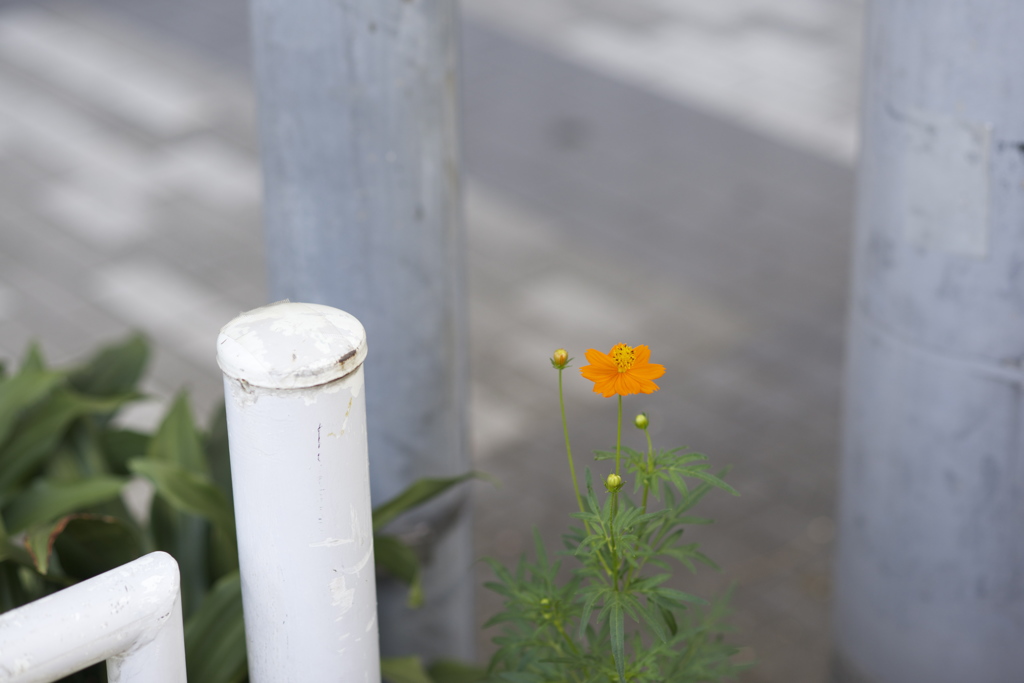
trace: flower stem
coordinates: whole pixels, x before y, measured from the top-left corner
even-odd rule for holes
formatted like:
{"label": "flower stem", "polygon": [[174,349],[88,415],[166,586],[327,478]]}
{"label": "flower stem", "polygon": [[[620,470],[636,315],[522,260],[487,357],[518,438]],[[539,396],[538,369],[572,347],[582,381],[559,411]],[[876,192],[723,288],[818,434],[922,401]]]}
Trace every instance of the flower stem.
{"label": "flower stem", "polygon": [[[610,524],[611,547],[613,558],[613,573],[614,587],[616,592],[620,592],[619,577],[621,564],[614,533],[614,523],[618,510],[618,491],[613,491]],[[622,420],[622,397],[620,393],[618,397],[617,431],[616,445],[615,472],[617,476],[620,472]]]}
{"label": "flower stem", "polygon": [[574,654],[579,655],[580,651],[576,644],[565,630],[561,620],[557,620],[554,624],[556,628]]}
{"label": "flower stem", "polygon": [[649,430],[646,426],[643,431],[646,437],[647,445],[648,446],[646,464],[646,474],[644,482],[644,486],[642,504],[642,513],[646,513],[647,507],[648,495],[651,482],[653,478],[654,465],[653,460],[653,448]]}
{"label": "flower stem", "polygon": [[620,393],[618,396],[618,408],[617,431],[616,447],[615,468],[615,474],[619,475],[620,471],[621,443],[622,423],[622,397]]}
{"label": "flower stem", "polygon": [[[651,483],[653,479],[654,466],[653,457],[653,447],[648,427],[643,427],[647,442],[647,455],[644,472],[644,485],[642,503],[642,514],[645,514],[647,510],[648,498]],[[633,575],[634,569],[639,570],[643,565],[642,558],[639,564],[631,567],[626,577],[626,584],[629,584]],[[639,550],[639,542],[636,549]]]}
{"label": "flower stem", "polygon": [[558,374],[558,379],[559,399],[562,423],[569,468],[573,484],[575,496],[581,513],[585,512],[581,497],[575,472],[571,449],[569,434],[567,424],[563,391],[563,369],[559,367]]}
{"label": "flower stem", "polygon": [[620,591],[619,577],[621,566],[621,559],[618,552],[614,529],[615,518],[618,511],[618,491],[614,491],[610,494],[612,497],[609,530],[610,548],[612,553],[613,569],[612,576],[614,583],[614,588],[616,592]]}

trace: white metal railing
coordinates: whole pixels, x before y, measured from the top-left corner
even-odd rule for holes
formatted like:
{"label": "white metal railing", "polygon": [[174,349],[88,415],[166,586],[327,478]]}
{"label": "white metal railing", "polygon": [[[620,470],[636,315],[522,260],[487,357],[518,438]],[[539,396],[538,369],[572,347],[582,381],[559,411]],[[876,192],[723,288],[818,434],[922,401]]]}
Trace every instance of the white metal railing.
{"label": "white metal railing", "polygon": [[[362,363],[366,355],[365,332],[353,316],[327,306],[282,302],[247,312],[224,326],[218,339],[218,361],[224,376],[245,625],[251,683],[380,681],[376,595]],[[168,554],[157,552],[0,616],[0,683],[47,683],[106,659],[109,683],[185,683],[186,676],[178,566]]]}
{"label": "white metal railing", "polygon": [[230,452],[250,681],[260,683],[300,680],[306,683],[346,681],[380,681],[379,653],[363,370],[367,342],[362,325],[351,315],[327,306],[282,302],[244,313],[223,328],[218,339],[218,362],[224,374]]}
{"label": "white metal railing", "polygon": [[29,604],[0,615],[0,680],[4,683],[48,683],[106,659],[109,683],[185,683],[186,675],[178,565],[172,557],[162,552],[155,552],[134,561]]}

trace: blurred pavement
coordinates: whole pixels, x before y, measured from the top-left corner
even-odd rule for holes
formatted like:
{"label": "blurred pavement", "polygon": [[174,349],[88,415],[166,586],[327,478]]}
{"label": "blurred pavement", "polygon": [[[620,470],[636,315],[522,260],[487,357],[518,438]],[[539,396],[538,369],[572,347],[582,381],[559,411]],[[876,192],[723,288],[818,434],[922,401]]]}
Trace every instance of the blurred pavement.
{"label": "blurred pavement", "polygon": [[[586,348],[645,343],[668,369],[657,395],[627,398],[627,412],[649,412],[657,446],[690,445],[725,467],[741,498],[712,494],[699,510],[719,521],[695,534],[724,571],[679,577],[681,587],[706,595],[735,583],[736,639],[759,664],[740,679],[750,683],[823,682],[828,660],[828,608],[843,330],[852,206],[861,3],[849,0],[466,0],[463,38],[465,191],[472,340],[472,432],[477,466],[500,479],[503,486],[476,485],[477,554],[511,559],[527,546],[534,525],[554,544],[573,505],[564,460],[550,352],[564,345],[581,365]],[[259,175],[248,73],[244,0],[46,0],[33,3],[2,0],[0,9],[0,359],[17,359],[30,339],[39,339],[51,361],[70,361],[134,328],[146,331],[157,349],[146,389],[157,399],[133,412],[129,421],[150,426],[174,392],[188,388],[202,420],[221,397],[212,343],[220,326],[239,312],[265,303],[259,216]],[[576,457],[614,443],[614,402],[600,398],[572,370],[566,380]],[[478,606],[482,622],[496,604],[482,589]]]}

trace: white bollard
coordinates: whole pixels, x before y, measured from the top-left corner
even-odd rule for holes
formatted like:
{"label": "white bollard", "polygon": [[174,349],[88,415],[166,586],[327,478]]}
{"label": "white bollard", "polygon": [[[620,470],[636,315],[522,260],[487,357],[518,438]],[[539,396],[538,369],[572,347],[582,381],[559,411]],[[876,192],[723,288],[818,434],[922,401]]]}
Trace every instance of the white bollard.
{"label": "white bollard", "polygon": [[49,683],[106,659],[109,683],[186,683],[186,674],[178,565],[174,559],[164,552],[154,552],[134,561],[19,608],[0,615],[0,680],[4,683]]}
{"label": "white bollard", "polygon": [[224,374],[231,463],[250,678],[252,683],[380,681],[379,654],[363,371],[367,343],[362,325],[352,315],[324,305],[280,302],[242,314],[224,327],[218,339],[218,362]]}

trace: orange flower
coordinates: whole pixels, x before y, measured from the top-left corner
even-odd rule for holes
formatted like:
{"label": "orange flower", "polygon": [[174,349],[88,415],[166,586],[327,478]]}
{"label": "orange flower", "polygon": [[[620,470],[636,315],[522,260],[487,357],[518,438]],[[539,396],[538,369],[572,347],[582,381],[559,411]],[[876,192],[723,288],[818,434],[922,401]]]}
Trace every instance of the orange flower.
{"label": "orange flower", "polygon": [[590,364],[579,368],[583,377],[595,383],[593,391],[607,397],[617,394],[623,396],[640,393],[649,394],[660,389],[652,380],[662,377],[665,371],[664,365],[649,363],[650,351],[646,344],[633,347],[623,344],[616,344],[607,355],[594,349],[588,350],[585,355]]}

